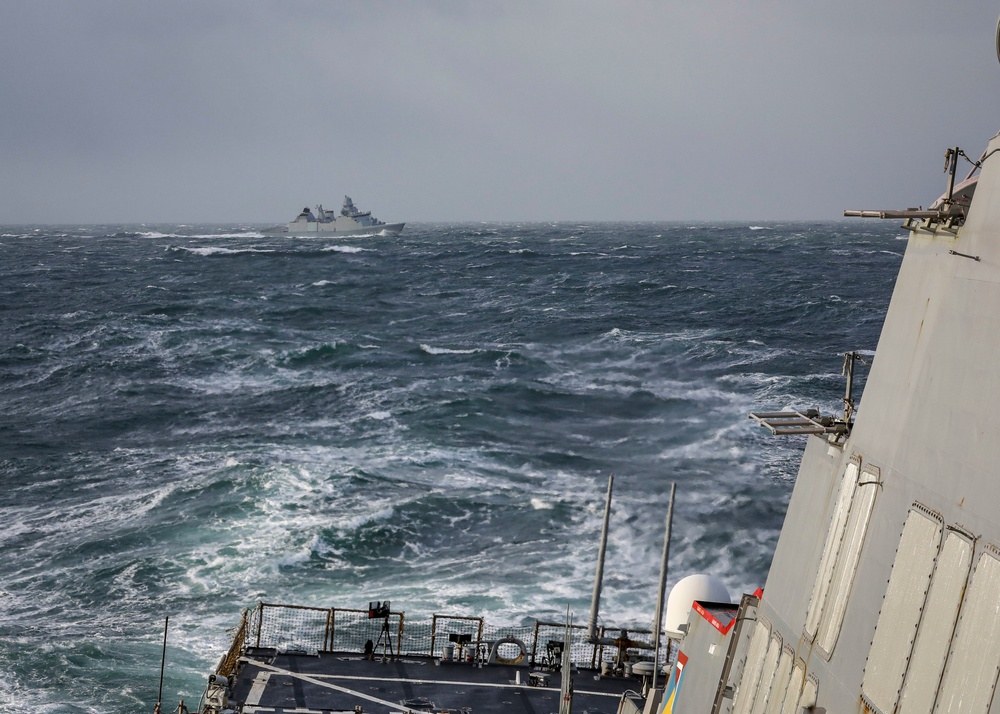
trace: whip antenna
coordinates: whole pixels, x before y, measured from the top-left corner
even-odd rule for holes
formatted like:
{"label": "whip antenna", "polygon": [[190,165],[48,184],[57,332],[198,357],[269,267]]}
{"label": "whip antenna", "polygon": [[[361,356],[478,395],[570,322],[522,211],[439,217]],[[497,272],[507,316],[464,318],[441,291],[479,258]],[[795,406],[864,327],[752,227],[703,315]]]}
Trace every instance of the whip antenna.
{"label": "whip antenna", "polygon": [[607,544],[608,528],[611,506],[614,476],[612,473],[609,477],[606,499],[594,585],[593,589],[587,639],[589,643],[597,641],[597,623],[602,585],[605,555]]}
{"label": "whip antenna", "polygon": [[[656,688],[657,671],[659,664],[660,638],[661,634],[668,568],[674,502],[676,490],[676,483],[672,481],[666,519],[664,541],[661,563],[660,581],[654,618],[654,663],[652,678],[651,690]],[[667,660],[669,660],[670,652],[668,643]]]}
{"label": "whip antenna", "polygon": [[154,714],[159,714],[161,710],[162,691],[165,663],[167,637],[167,633],[169,621],[169,615],[165,619],[162,650],[159,686],[157,700],[154,710]]}

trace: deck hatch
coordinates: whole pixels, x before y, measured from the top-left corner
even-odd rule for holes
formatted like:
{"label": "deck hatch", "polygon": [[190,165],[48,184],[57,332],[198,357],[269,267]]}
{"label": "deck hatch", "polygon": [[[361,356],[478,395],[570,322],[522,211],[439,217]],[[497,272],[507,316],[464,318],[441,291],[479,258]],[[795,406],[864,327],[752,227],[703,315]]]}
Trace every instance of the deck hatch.
{"label": "deck hatch", "polygon": [[821,655],[829,660],[839,635],[876,497],[881,484],[879,468],[867,465],[861,472],[860,458],[853,456],[846,466],[831,517],[818,572],[815,580],[804,627],[805,637],[815,642]]}
{"label": "deck hatch", "polygon": [[805,665],[801,659],[796,661],[794,666],[786,689],[783,703],[781,707],[780,714],[797,714],[800,707],[799,703],[805,680]]}
{"label": "deck hatch", "polygon": [[972,537],[950,527],[946,533],[932,578],[923,615],[919,625],[906,673],[899,702],[899,714],[930,714],[941,678],[966,586],[971,565],[974,545]]}
{"label": "deck hatch", "polygon": [[749,714],[756,696],[759,685],[770,634],[770,629],[765,622],[758,619],[750,642],[741,680],[738,687],[733,708],[733,714]]}
{"label": "deck hatch", "polygon": [[805,632],[810,640],[815,638],[827,596],[843,538],[856,489],[860,465],[859,461],[854,459],[846,466],[826,537],[818,571],[806,617]]}
{"label": "deck hatch", "polygon": [[865,538],[880,485],[880,469],[866,465],[856,485],[854,498],[832,575],[832,579],[817,635],[817,644],[820,652],[829,658],[832,654],[841,630]]}
{"label": "deck hatch", "polygon": [[[766,714],[780,714],[784,700],[788,694],[794,659],[794,650],[787,645],[782,648],[774,676],[765,711]],[[795,691],[796,697],[799,692]]]}
{"label": "deck hatch", "polygon": [[770,696],[775,683],[775,677],[782,649],[782,638],[775,632],[771,637],[765,656],[759,685],[756,691],[753,705],[752,714],[765,714]]}
{"label": "deck hatch", "polygon": [[971,579],[935,707],[935,712],[988,712],[1000,665],[1000,619],[996,615],[1000,608],[1000,556],[991,550],[985,550],[980,555]]}
{"label": "deck hatch", "polygon": [[818,699],[819,685],[819,679],[813,674],[809,674],[806,679],[802,692],[799,699],[798,706],[805,709],[810,710],[814,707]]}
{"label": "deck hatch", "polygon": [[941,520],[919,509],[911,509],[905,521],[867,661],[861,690],[869,704],[884,714],[893,712],[898,698],[940,545],[943,529]]}

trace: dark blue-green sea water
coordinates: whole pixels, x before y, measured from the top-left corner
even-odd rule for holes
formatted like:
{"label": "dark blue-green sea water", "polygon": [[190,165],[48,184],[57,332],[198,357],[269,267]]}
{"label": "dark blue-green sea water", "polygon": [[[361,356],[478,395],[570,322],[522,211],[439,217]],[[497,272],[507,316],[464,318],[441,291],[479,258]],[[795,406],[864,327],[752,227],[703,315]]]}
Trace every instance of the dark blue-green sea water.
{"label": "dark blue-green sea water", "polygon": [[772,436],[746,418],[751,409],[841,408],[843,352],[874,349],[905,244],[896,225],[861,222],[710,224],[417,224],[399,236],[315,239],[268,236],[249,226],[0,226],[0,711],[120,714],[151,711],[156,698],[164,617],[171,617],[163,704],[196,703],[243,607],[262,601],[364,608],[369,600],[388,598],[411,619],[437,612],[483,615],[496,624],[519,622],[527,615],[587,614],[608,475],[616,477],[602,616],[607,623],[649,625],[654,610],[665,514],[671,481],[677,488],[669,583],[699,570],[722,578],[734,595],[763,585],[804,441]]}

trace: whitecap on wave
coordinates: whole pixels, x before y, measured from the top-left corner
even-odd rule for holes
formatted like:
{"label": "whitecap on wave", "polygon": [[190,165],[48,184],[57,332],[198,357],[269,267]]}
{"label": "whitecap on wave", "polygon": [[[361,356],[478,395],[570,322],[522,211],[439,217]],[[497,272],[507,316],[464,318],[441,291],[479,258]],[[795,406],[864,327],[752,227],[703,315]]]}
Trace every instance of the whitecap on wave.
{"label": "whitecap on wave", "polygon": [[359,246],[339,245],[329,246],[322,249],[325,252],[335,252],[351,254],[355,254],[371,250]]}
{"label": "whitecap on wave", "polygon": [[248,253],[275,253],[273,249],[242,248],[236,249],[215,246],[199,247],[171,246],[168,250],[179,250],[202,256],[225,255],[232,255]]}
{"label": "whitecap on wave", "polygon": [[474,354],[481,351],[479,348],[465,349],[459,349],[439,348],[424,344],[420,344],[420,349],[428,354],[434,355],[455,354]]}
{"label": "whitecap on wave", "polygon": [[269,237],[264,234],[256,231],[250,231],[252,232],[236,233],[217,233],[195,234],[189,235],[184,237],[203,239],[224,238],[262,238]]}
{"label": "whitecap on wave", "polygon": [[219,238],[262,238],[266,237],[264,234],[256,231],[239,233],[199,233],[195,234],[177,233],[166,233],[155,231],[145,231],[134,234],[138,237],[155,239],[170,238],[218,239]]}

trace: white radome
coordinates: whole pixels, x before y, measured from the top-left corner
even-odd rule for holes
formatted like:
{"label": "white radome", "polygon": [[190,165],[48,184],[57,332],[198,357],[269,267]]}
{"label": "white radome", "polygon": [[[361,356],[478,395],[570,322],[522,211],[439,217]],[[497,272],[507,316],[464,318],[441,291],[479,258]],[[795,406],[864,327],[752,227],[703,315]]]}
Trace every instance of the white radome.
{"label": "white radome", "polygon": [[680,627],[687,622],[692,605],[695,600],[719,603],[731,603],[731,597],[728,590],[721,580],[711,575],[699,573],[687,576],[678,581],[671,590],[667,599],[665,615],[664,628],[668,635],[672,637],[678,637],[682,635]]}

